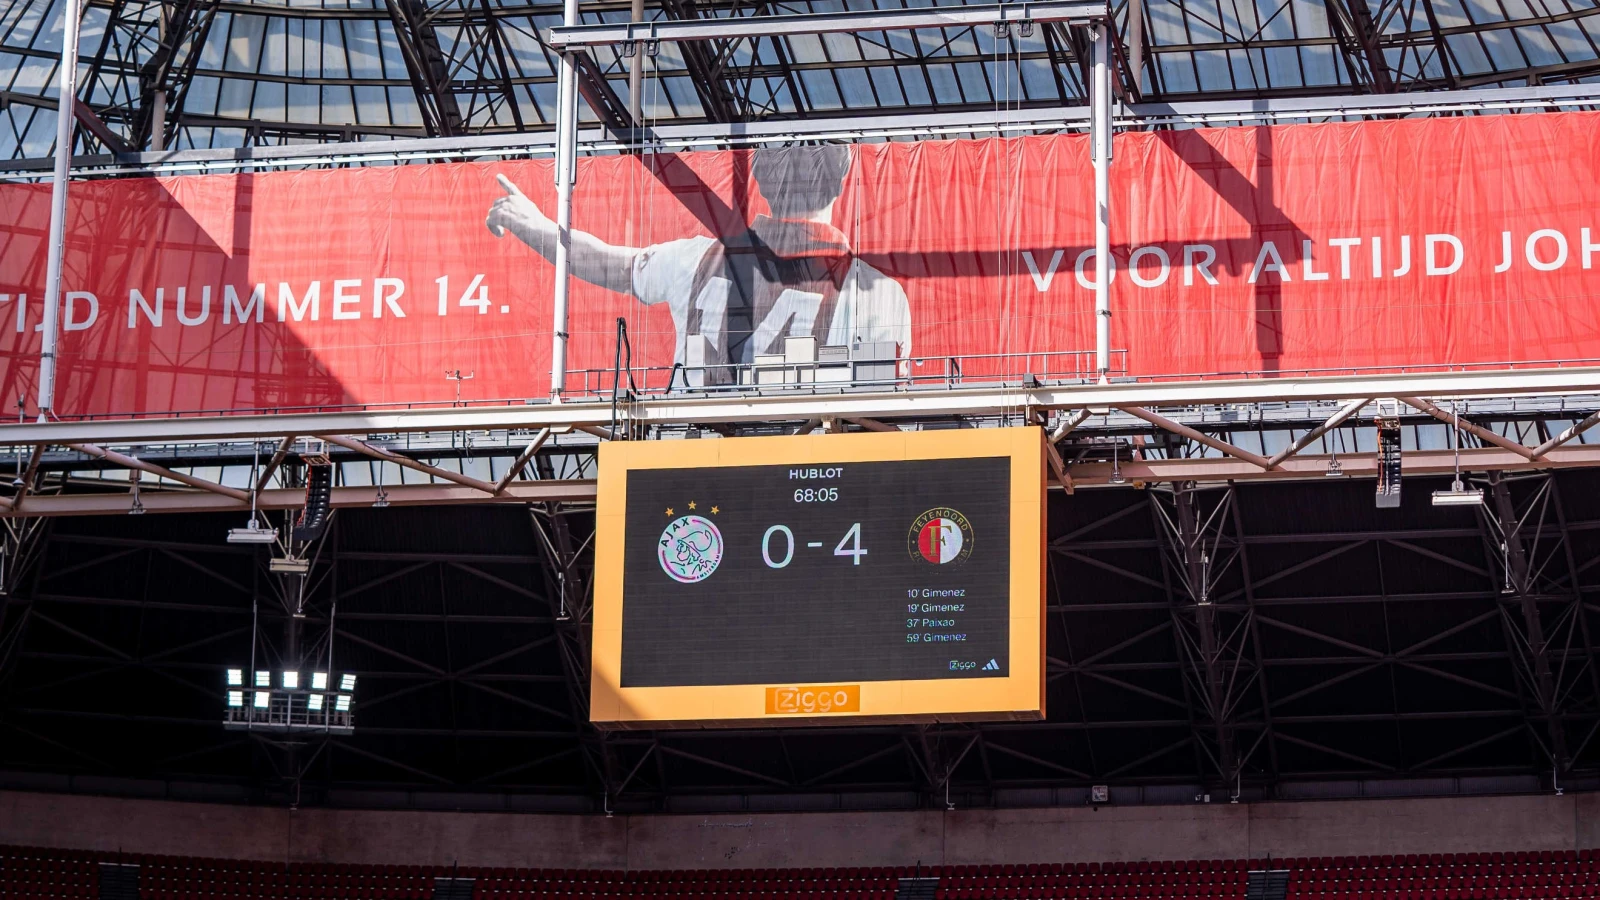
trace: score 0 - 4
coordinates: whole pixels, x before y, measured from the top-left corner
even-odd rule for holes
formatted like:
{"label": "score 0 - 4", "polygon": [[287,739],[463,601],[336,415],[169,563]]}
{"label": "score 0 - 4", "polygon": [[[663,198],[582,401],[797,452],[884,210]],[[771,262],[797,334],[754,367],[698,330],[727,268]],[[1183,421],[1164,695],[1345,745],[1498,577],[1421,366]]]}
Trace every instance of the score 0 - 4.
{"label": "score 0 - 4", "polygon": [[[767,528],[762,540],[762,557],[767,566],[774,569],[786,568],[794,558],[796,542],[793,532],[787,525],[778,524]],[[861,558],[870,552],[861,546],[861,523],[851,525],[834,549],[833,555],[837,557],[850,557],[853,565],[861,565]],[[822,541],[811,541],[806,543],[807,549],[822,549],[826,544]],[[781,548],[781,557],[774,557],[775,546]]]}

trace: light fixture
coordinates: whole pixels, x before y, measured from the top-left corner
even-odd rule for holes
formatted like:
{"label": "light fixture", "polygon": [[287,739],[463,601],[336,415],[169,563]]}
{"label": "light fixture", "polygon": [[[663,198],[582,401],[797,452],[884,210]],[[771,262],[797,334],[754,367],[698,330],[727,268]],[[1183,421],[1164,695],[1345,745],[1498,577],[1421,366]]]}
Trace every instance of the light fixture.
{"label": "light fixture", "polygon": [[1451,429],[1454,461],[1455,476],[1450,490],[1432,492],[1432,506],[1482,506],[1484,502],[1484,493],[1482,489],[1466,489],[1461,478],[1460,461],[1460,433],[1459,414],[1454,401],[1451,402],[1453,421]]}
{"label": "light fixture", "polygon": [[308,700],[308,709],[312,711],[319,711],[323,709],[324,699],[324,695],[319,693],[314,693],[309,695]]}
{"label": "light fixture", "polygon": [[1453,481],[1451,489],[1434,491],[1432,495],[1432,506],[1482,506],[1484,502],[1484,493],[1482,489],[1466,489],[1461,481],[1458,479]]}
{"label": "light fixture", "polygon": [[269,671],[261,670],[255,671],[255,686],[260,687],[270,687],[271,681]]}
{"label": "light fixture", "polygon": [[296,671],[283,671],[281,674],[282,687],[289,690],[298,689],[299,685],[299,673]]}
{"label": "light fixture", "polygon": [[1109,484],[1118,485],[1126,484],[1126,480],[1120,472],[1118,454],[1118,445],[1113,442],[1113,471],[1109,480]]}
{"label": "light fixture", "polygon": [[250,477],[250,518],[247,527],[230,529],[226,541],[232,544],[274,544],[278,537],[276,530],[261,525],[257,517],[257,507],[260,464],[260,448],[258,443],[255,448],[254,457]]}
{"label": "light fixture", "polygon": [[311,684],[312,690],[326,690],[328,679],[328,673],[324,672],[314,672],[312,676]]}
{"label": "light fixture", "polygon": [[336,699],[335,706],[335,710],[339,712],[345,712],[349,711],[351,703],[351,699],[350,695],[344,694],[339,694]]}
{"label": "light fixture", "polygon": [[257,709],[268,709],[270,701],[270,694],[265,691],[256,691],[254,694],[253,706]]}
{"label": "light fixture", "polygon": [[341,676],[339,690],[349,692],[354,690],[357,676],[352,673],[346,673]]}
{"label": "light fixture", "polygon": [[276,542],[278,535],[275,529],[260,526],[259,522],[253,515],[246,527],[230,529],[227,538],[227,542],[233,544],[271,544]]}
{"label": "light fixture", "polygon": [[229,707],[238,708],[244,706],[244,693],[242,690],[236,691],[230,690],[228,693],[228,698],[227,702]]}
{"label": "light fixture", "polygon": [[227,684],[230,686],[240,686],[243,684],[242,669],[227,669]]}
{"label": "light fixture", "polygon": [[299,574],[303,575],[309,572],[310,565],[307,559],[290,557],[288,558],[274,558],[269,561],[269,571],[274,573],[289,574]]}
{"label": "light fixture", "polygon": [[1334,478],[1341,478],[1346,476],[1336,456],[1330,459],[1327,470],[1324,472],[1325,477]]}

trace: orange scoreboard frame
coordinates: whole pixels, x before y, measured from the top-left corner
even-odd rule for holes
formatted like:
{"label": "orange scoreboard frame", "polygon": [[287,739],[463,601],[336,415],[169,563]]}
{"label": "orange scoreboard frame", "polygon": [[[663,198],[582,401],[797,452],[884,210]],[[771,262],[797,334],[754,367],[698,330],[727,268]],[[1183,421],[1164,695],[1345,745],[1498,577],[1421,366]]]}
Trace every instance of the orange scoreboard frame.
{"label": "orange scoreboard frame", "polygon": [[[1028,427],[608,443],[600,446],[590,718],[601,728],[641,728],[816,724],[819,720],[929,722],[1044,718],[1045,707],[1044,596],[1046,467],[1042,428]],[[944,502],[953,497],[971,516]]]}

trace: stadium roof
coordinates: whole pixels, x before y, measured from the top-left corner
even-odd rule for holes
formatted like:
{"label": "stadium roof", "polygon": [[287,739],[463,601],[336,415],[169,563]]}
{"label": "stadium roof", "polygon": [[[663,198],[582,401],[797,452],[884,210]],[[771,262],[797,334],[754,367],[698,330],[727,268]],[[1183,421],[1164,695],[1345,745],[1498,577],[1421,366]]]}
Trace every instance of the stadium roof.
{"label": "stadium roof", "polygon": [[[560,5],[509,0],[293,0],[284,4],[235,0],[90,0],[82,31],[80,85],[104,130],[80,150],[149,148],[156,93],[167,94],[168,149],[541,130],[553,127],[554,57],[540,36],[560,19]],[[1129,73],[1128,3],[1117,6],[1122,96],[1147,100],[1221,100],[1564,83],[1600,74],[1600,8],[1580,0],[1382,0],[1375,2],[1280,0],[1129,0],[1141,14],[1145,64],[1135,93]],[[644,124],[726,122],[903,112],[961,111],[1082,104],[1082,37],[1054,23],[1000,39],[987,27],[786,37],[662,46],[659,55],[641,57],[647,74],[640,99]],[[0,16],[0,157],[48,156],[53,138],[54,77],[62,38],[62,0],[7,0]],[[648,0],[646,19],[680,19],[939,5],[876,0],[841,3]],[[601,48],[582,70],[588,97],[628,103],[627,61],[617,48]],[[627,21],[628,5],[608,0],[580,4],[585,23]],[[585,105],[584,117],[615,122],[617,111],[601,101],[599,114]]]}

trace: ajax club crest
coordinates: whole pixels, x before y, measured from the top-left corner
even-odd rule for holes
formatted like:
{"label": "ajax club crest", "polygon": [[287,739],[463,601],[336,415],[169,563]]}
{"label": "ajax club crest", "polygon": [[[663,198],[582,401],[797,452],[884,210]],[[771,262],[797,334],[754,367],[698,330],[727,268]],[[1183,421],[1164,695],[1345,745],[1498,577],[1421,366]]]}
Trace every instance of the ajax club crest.
{"label": "ajax club crest", "polygon": [[928,562],[938,565],[964,562],[973,553],[974,535],[970,521],[959,511],[945,507],[936,507],[925,512],[915,519],[909,532],[909,551],[913,558],[919,557]]}
{"label": "ajax club crest", "polygon": [[724,549],[722,534],[714,522],[699,515],[691,514],[673,519],[664,529],[658,542],[658,559],[663,570],[676,581],[682,583],[694,583],[702,581],[713,574],[722,560]]}

